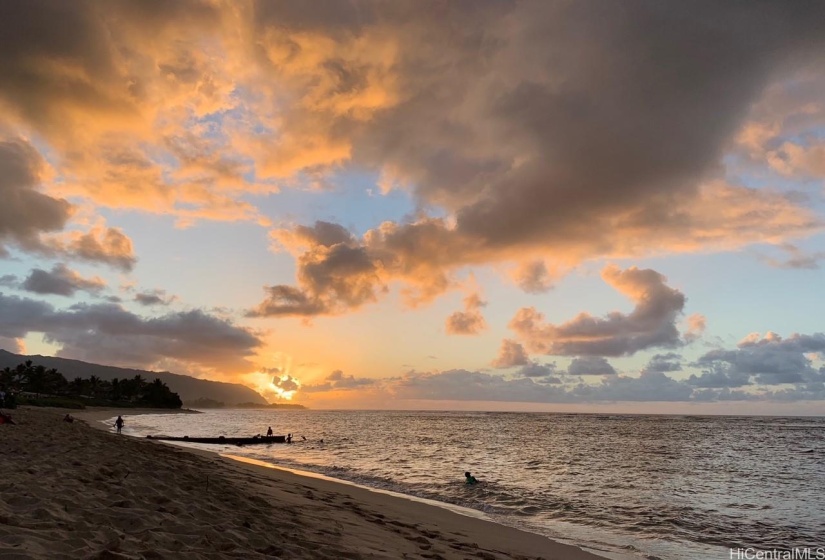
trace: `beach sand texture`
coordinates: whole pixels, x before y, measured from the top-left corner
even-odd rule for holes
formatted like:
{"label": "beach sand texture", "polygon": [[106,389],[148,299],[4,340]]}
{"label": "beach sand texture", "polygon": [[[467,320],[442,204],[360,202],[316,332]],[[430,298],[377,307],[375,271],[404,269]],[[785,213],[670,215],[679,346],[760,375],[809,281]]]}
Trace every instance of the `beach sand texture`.
{"label": "beach sand texture", "polygon": [[[599,557],[574,547],[425,504],[287,472],[242,464],[211,453],[197,452],[93,429],[85,421],[61,422],[65,411],[24,408],[12,412],[18,425],[0,425],[0,558],[7,559],[76,559],[373,558],[485,559],[528,558],[595,560]],[[109,417],[118,413],[101,413]]]}

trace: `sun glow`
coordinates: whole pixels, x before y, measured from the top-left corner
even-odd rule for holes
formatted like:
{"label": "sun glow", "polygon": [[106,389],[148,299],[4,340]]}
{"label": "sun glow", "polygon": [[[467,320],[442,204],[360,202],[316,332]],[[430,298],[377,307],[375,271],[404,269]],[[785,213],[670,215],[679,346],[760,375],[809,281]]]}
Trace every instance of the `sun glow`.
{"label": "sun glow", "polygon": [[288,375],[285,375],[278,378],[281,384],[286,385],[294,385],[297,387],[286,389],[276,384],[274,379],[270,384],[268,388],[271,392],[275,394],[278,398],[286,400],[291,400],[294,395],[297,391],[300,385],[298,381]]}
{"label": "sun glow", "polygon": [[247,384],[264,396],[268,401],[291,400],[300,389],[301,383],[293,374],[292,357],[281,352],[275,352],[267,361],[275,367],[268,367],[247,375]]}

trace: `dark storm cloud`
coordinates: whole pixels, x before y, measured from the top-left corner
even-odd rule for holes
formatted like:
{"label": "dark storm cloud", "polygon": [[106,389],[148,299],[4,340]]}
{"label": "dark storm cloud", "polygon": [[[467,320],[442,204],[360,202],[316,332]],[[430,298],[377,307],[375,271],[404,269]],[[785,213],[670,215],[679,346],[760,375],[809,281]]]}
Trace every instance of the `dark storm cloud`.
{"label": "dark storm cloud", "polygon": [[203,366],[233,371],[246,371],[249,367],[247,360],[263,342],[249,331],[199,310],[171,313],[156,318],[145,318],[134,314],[115,304],[75,305],[65,310],[59,310],[44,302],[0,294],[0,336],[20,338],[31,332],[42,332],[47,340],[62,347],[58,355],[71,358],[145,367],[165,358],[194,362]]}
{"label": "dark storm cloud", "polygon": [[78,291],[84,291],[95,294],[99,293],[106,287],[106,283],[100,278],[85,278],[62,263],[58,263],[49,271],[34,268],[19,286],[26,291],[41,294],[50,294],[66,296],[72,296]]}

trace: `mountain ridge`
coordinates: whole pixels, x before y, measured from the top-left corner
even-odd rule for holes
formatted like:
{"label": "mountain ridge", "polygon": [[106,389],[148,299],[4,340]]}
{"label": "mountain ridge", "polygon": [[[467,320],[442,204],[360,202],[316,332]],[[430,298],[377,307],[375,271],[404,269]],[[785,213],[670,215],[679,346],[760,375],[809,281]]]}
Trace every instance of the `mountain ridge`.
{"label": "mountain ridge", "polygon": [[49,356],[16,354],[0,348],[0,368],[13,367],[30,359],[34,364],[56,369],[70,381],[77,376],[87,378],[92,375],[110,381],[114,378],[124,379],[140,375],[149,381],[159,378],[185,402],[199,399],[211,399],[233,404],[248,402],[259,404],[268,404],[267,400],[256,391],[242,384],[208,380],[166,371],[160,372],[85,362],[80,360]]}

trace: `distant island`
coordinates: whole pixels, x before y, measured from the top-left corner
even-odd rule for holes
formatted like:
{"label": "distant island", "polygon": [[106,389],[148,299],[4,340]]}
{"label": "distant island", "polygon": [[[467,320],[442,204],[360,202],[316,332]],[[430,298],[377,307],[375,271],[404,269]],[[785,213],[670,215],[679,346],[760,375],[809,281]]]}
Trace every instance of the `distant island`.
{"label": "distant island", "polygon": [[184,403],[187,408],[201,409],[206,408],[210,409],[223,408],[261,409],[274,409],[303,410],[307,408],[303,405],[291,403],[277,403],[265,404],[253,402],[245,402],[232,405],[228,405],[222,401],[206,398],[195,399]]}

